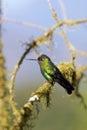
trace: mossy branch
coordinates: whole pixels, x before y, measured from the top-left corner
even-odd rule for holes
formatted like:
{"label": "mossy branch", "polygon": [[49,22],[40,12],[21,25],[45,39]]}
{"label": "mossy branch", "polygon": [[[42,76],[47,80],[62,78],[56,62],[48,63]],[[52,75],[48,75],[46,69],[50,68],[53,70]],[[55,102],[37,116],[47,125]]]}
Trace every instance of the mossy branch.
{"label": "mossy branch", "polygon": [[[10,116],[10,112],[9,97],[9,90],[7,86],[7,70],[5,66],[5,58],[3,54],[3,49],[2,34],[2,22],[0,25],[0,130],[5,130],[9,129],[10,125],[11,118]],[[0,21],[2,21],[2,3],[0,0]]]}
{"label": "mossy branch", "polygon": [[10,130],[23,130],[24,127],[27,126],[27,122],[29,122],[29,128],[31,128],[31,124],[32,118],[35,119],[36,117],[34,111],[34,107],[35,109],[38,117],[39,112],[39,108],[38,105],[36,106],[37,103],[39,103],[43,102],[44,99],[46,102],[46,106],[48,107],[50,103],[50,95],[52,87],[53,86],[49,83],[47,82],[45,83],[40,87],[39,87],[37,91],[33,93],[32,94],[28,101],[19,112],[19,116],[15,119],[14,118],[14,123],[12,124],[14,124],[11,128]]}

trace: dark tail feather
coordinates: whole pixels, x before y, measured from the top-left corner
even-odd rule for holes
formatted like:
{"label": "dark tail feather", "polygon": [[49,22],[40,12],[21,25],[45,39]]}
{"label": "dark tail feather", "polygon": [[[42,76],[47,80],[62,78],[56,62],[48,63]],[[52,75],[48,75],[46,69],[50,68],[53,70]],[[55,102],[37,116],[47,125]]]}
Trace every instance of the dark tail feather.
{"label": "dark tail feather", "polygon": [[67,88],[67,85],[66,88],[65,88],[68,94],[72,94],[72,92],[74,89],[70,84]]}
{"label": "dark tail feather", "polygon": [[74,89],[74,87],[70,84],[68,80],[66,80],[63,76],[62,78],[59,82],[59,78],[57,81],[63,88],[65,88],[68,94],[72,94],[72,92]]}
{"label": "dark tail feather", "polygon": [[72,94],[72,92],[74,89],[74,88],[64,77],[61,81],[57,80],[57,81],[64,89],[65,87],[65,91],[66,90],[68,94]]}
{"label": "dark tail feather", "polygon": [[63,76],[59,70],[57,71],[59,72],[55,73],[54,77],[54,81],[58,83],[64,88],[65,88],[65,89],[69,95],[70,94],[71,94],[74,89],[74,88],[67,79]]}

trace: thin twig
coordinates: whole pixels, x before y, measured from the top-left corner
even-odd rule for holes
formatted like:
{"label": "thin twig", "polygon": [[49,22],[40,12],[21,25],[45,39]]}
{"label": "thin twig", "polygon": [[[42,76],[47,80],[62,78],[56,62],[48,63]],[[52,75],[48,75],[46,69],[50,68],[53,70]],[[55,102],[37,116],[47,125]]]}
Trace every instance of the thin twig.
{"label": "thin twig", "polygon": [[64,4],[62,0],[58,0],[59,3],[61,7],[63,14],[63,19],[67,20],[65,19],[67,19],[67,14],[66,16],[67,12],[66,14],[66,9]]}
{"label": "thin twig", "polygon": [[44,27],[39,25],[27,22],[23,22],[19,20],[16,19],[4,18],[4,21],[9,22],[10,22],[22,25],[28,27],[30,27],[42,30],[43,31],[47,31],[47,28]]}
{"label": "thin twig", "polygon": [[[68,25],[73,26],[73,25],[86,23],[87,21],[87,19],[80,19],[76,20],[64,20],[60,21],[57,23],[53,25],[54,29],[57,29],[55,28],[65,25],[63,24]],[[28,27],[33,27],[37,28],[35,27],[42,29],[40,30],[45,30],[46,32],[47,28],[42,28],[44,27],[34,24],[33,24],[26,22],[22,22],[18,20],[14,19],[4,18],[3,21],[9,22],[13,22],[19,24],[21,24]],[[2,22],[1,20],[0,23]]]}
{"label": "thin twig", "polygon": [[[69,41],[64,31],[60,25],[59,27],[62,33],[62,36],[67,46],[67,47],[69,50],[71,54],[71,56],[72,58],[71,59],[72,59],[72,62],[74,64],[74,58],[73,57],[75,57],[75,52],[74,52],[75,49]],[[58,20],[58,14],[56,12],[51,3],[51,1],[50,0],[48,0],[49,6],[52,13],[52,16],[55,19],[56,23],[59,23],[59,20]],[[61,1],[59,0],[60,4],[62,4]],[[62,6],[62,5],[61,5]],[[63,7],[62,7],[63,8]]]}
{"label": "thin twig", "polygon": [[[21,64],[22,64],[23,60],[26,56],[31,50],[32,49],[36,46],[36,44],[34,40],[30,45],[29,43],[29,46],[21,57],[18,62],[15,66],[14,70],[13,70],[10,83],[10,92],[13,96],[14,88],[14,83],[16,75],[19,69]],[[12,98],[13,98],[13,97],[12,96]]]}
{"label": "thin twig", "polygon": [[[82,20],[73,20],[75,21],[71,20],[66,20],[66,19],[62,21],[59,21],[58,19],[58,15],[52,5],[50,0],[48,0],[48,2],[50,9],[52,13],[52,15],[56,22],[56,26],[55,24],[53,28],[55,30],[56,27],[57,29],[57,25],[59,27],[62,33],[62,36],[67,46],[67,47],[69,50],[71,54],[71,59],[74,64],[74,61],[77,53],[78,54],[79,54],[83,56],[87,57],[87,53],[76,49],[69,41],[64,31],[61,27],[62,25],[67,24],[73,26],[71,25],[79,24],[85,22],[87,22],[87,19],[82,19],[84,20],[80,19]],[[62,9],[65,9],[62,1],[59,0],[59,2],[61,6]]]}

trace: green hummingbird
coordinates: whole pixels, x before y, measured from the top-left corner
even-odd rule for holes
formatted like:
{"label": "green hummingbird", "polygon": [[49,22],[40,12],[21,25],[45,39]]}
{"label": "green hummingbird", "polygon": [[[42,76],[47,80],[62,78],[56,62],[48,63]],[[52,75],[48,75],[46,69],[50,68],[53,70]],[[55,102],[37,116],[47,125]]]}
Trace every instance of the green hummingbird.
{"label": "green hummingbird", "polygon": [[71,94],[74,89],[74,88],[70,83],[63,75],[60,71],[56,66],[47,55],[43,54],[36,59],[30,59],[33,60],[37,60],[39,64],[42,75],[44,76],[46,80],[52,84],[52,85],[56,82],[62,86],[67,92],[69,94]]}

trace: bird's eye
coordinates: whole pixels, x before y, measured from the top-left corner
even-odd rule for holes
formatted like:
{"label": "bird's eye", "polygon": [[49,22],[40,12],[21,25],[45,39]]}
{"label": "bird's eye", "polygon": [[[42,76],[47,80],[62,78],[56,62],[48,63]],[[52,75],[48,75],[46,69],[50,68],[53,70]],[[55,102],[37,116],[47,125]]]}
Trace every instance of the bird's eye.
{"label": "bird's eye", "polygon": [[38,61],[43,61],[47,58],[49,58],[45,55],[41,55],[38,59]]}
{"label": "bird's eye", "polygon": [[45,59],[42,57],[41,56],[40,61],[43,61]]}
{"label": "bird's eye", "polygon": [[45,57],[40,57],[39,61],[40,59],[40,61],[44,61]]}
{"label": "bird's eye", "polygon": [[39,61],[43,61],[43,58],[41,57],[38,58]]}

